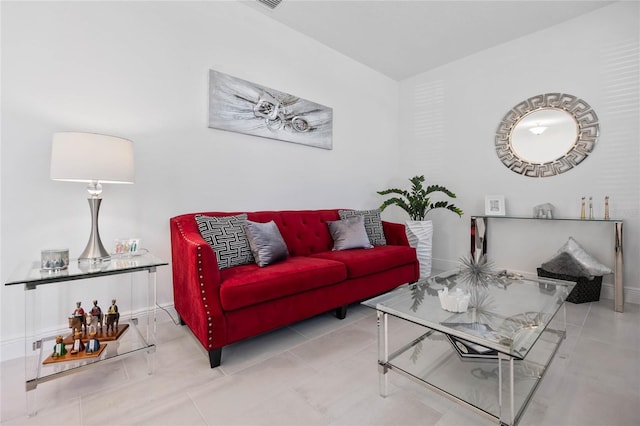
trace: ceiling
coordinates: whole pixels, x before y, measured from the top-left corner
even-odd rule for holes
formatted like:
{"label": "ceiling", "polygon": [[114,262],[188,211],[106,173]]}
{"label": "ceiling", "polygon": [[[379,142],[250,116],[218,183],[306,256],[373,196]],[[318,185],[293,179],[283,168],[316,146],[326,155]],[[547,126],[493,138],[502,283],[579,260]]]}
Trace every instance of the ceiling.
{"label": "ceiling", "polygon": [[240,0],[245,4],[273,19],[330,47],[398,81],[486,49],[563,22],[612,3],[614,1],[572,0],[568,1],[514,0],[510,1],[402,0],[284,0],[273,10],[255,0]]}

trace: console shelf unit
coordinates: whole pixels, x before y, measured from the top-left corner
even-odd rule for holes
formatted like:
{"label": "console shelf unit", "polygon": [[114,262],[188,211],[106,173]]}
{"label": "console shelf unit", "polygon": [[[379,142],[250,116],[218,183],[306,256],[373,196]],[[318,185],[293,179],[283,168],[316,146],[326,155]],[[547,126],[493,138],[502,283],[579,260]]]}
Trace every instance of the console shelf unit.
{"label": "console shelf unit", "polygon": [[471,255],[473,256],[478,250],[483,254],[487,254],[487,228],[489,220],[509,220],[522,221],[555,222],[559,221],[578,222],[586,224],[593,223],[607,223],[611,224],[613,228],[614,248],[614,256],[615,262],[614,269],[614,308],[616,312],[624,312],[623,259],[623,221],[616,219],[583,219],[569,218],[541,219],[528,217],[512,216],[500,216],[476,215],[471,217],[470,235],[471,241]]}

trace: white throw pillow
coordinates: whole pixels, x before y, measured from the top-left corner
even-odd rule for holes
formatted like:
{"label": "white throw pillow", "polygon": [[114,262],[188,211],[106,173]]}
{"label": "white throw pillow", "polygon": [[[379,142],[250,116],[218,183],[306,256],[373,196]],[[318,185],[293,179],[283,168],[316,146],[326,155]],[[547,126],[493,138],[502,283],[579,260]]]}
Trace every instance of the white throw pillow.
{"label": "white throw pillow", "polygon": [[602,264],[583,249],[573,237],[569,237],[568,241],[559,249],[558,253],[567,253],[573,257],[578,263],[586,269],[591,276],[600,276],[613,273],[613,271],[605,265]]}

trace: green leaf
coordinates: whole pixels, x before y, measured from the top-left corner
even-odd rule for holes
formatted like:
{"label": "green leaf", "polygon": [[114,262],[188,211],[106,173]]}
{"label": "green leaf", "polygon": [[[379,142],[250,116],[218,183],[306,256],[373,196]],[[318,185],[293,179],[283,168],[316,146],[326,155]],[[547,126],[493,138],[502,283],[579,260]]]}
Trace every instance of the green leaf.
{"label": "green leaf", "polygon": [[461,216],[463,214],[462,210],[445,201],[438,201],[432,204],[429,195],[436,192],[440,192],[451,198],[456,198],[456,195],[443,186],[439,185],[430,185],[425,189],[423,186],[425,179],[424,175],[412,177],[408,180],[412,183],[410,191],[393,188],[376,192],[380,195],[387,195],[394,194],[399,196],[388,199],[380,206],[380,211],[391,205],[395,205],[401,208],[407,212],[412,220],[424,220],[429,211],[436,208],[445,208]]}

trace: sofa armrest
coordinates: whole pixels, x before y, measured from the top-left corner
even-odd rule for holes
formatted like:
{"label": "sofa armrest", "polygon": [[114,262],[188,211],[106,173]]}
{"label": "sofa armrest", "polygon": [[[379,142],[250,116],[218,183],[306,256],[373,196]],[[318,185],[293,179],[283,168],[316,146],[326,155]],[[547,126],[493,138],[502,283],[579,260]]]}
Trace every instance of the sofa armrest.
{"label": "sofa armrest", "polygon": [[404,224],[401,224],[392,222],[382,221],[383,228],[386,240],[388,245],[399,245],[410,246],[407,238]]}
{"label": "sofa armrest", "polygon": [[219,294],[221,279],[215,254],[209,245],[201,236],[193,215],[182,215],[170,219],[170,224],[174,302],[175,308],[184,323],[188,325],[191,330],[207,351],[224,345],[226,341],[226,321],[220,303]]}

